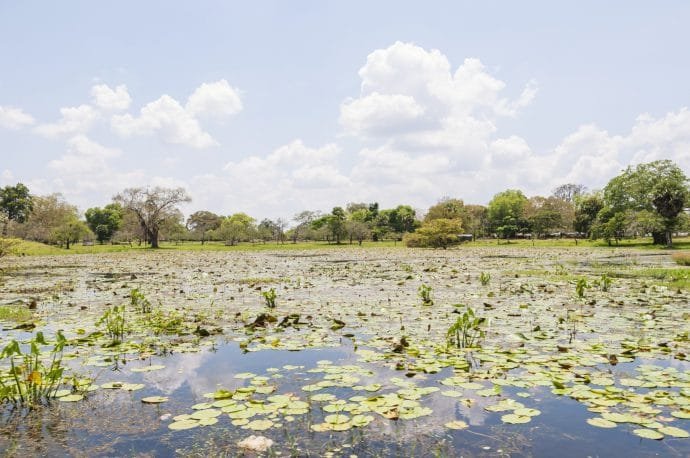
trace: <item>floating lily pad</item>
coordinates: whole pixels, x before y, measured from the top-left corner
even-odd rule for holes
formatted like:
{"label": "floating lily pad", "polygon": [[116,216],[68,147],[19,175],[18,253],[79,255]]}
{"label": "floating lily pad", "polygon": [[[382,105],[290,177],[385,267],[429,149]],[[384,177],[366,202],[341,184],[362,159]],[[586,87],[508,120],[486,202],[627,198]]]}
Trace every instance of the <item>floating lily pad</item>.
{"label": "floating lily pad", "polygon": [[460,420],[456,420],[445,423],[445,426],[450,429],[460,430],[468,428],[469,425],[465,422]]}
{"label": "floating lily pad", "polygon": [[156,404],[163,403],[168,401],[168,397],[160,396],[149,396],[151,397],[146,397],[141,399],[141,402],[149,404]]}
{"label": "floating lily pad", "polygon": [[661,433],[652,429],[642,428],[633,430],[633,434],[646,439],[656,440],[660,440],[664,438],[664,435]]}
{"label": "floating lily pad", "polygon": [[603,418],[599,417],[593,417],[595,418],[591,418],[587,419],[587,423],[593,426],[603,428],[615,428],[617,424],[615,422],[607,420]]}
{"label": "floating lily pad", "polygon": [[183,420],[174,422],[168,425],[168,428],[172,430],[185,430],[194,428],[200,426],[199,422],[195,420],[187,419],[189,420]]}

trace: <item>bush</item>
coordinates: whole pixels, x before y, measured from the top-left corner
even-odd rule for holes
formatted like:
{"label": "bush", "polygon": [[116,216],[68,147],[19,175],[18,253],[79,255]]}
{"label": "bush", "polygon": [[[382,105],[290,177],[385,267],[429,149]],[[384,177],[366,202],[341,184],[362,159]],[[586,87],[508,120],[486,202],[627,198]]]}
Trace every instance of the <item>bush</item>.
{"label": "bush", "polygon": [[406,247],[413,248],[423,247],[428,246],[428,242],[426,238],[416,233],[406,233],[403,237],[403,242]]}
{"label": "bush", "polygon": [[677,252],[672,255],[672,259],[677,263],[675,264],[686,266],[690,266],[690,252]]}

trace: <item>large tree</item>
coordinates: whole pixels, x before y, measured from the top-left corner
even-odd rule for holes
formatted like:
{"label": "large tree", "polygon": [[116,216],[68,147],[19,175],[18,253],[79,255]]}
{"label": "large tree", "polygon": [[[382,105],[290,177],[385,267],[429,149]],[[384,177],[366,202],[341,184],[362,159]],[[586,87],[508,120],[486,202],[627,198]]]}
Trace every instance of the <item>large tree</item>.
{"label": "large tree", "polygon": [[488,220],[493,230],[504,238],[514,237],[517,232],[526,230],[528,224],[525,218],[525,212],[528,200],[520,190],[509,189],[500,193],[496,194],[488,204]]}
{"label": "large tree", "polygon": [[85,218],[88,225],[91,230],[96,236],[97,240],[101,243],[111,239],[115,232],[121,227],[123,216],[123,210],[120,204],[114,203],[105,206],[104,208],[95,207],[87,209],[85,213]]}
{"label": "large tree", "polygon": [[216,237],[224,240],[231,245],[235,245],[237,242],[249,240],[256,234],[255,219],[246,214],[241,212],[240,213],[236,213],[224,219],[223,220],[220,226],[214,233]]}
{"label": "large tree", "polygon": [[6,186],[0,189],[0,214],[2,214],[3,223],[2,236],[7,236],[7,228],[10,221],[21,223],[25,222],[28,218],[33,208],[33,201],[28,188],[20,182],[13,186]]}
{"label": "large tree", "polygon": [[64,245],[66,249],[70,249],[70,245],[77,242],[85,237],[89,236],[92,233],[86,223],[80,220],[75,216],[74,216],[67,219],[53,230],[53,237],[58,244]]}
{"label": "large tree", "polygon": [[124,208],[132,211],[136,216],[152,248],[159,248],[159,234],[162,223],[168,218],[178,213],[177,205],[184,202],[190,202],[191,199],[183,188],[168,188],[156,187],[154,188],[129,188],[114,197],[114,201],[119,204]]}
{"label": "large tree", "polygon": [[186,222],[187,229],[200,238],[202,246],[205,242],[206,238],[208,232],[217,229],[220,225],[223,219],[222,217],[209,211],[201,210],[203,211],[198,211],[189,216]]}
{"label": "large tree", "polygon": [[690,205],[690,191],[688,178],[676,164],[669,160],[659,160],[653,162],[640,164],[633,168],[629,166],[624,172],[611,180],[604,189],[604,201],[609,210],[604,213],[613,215],[630,211],[636,212],[645,211],[653,212],[660,218],[661,228],[653,233],[655,243],[672,247],[672,234],[679,221],[679,216],[684,209]]}

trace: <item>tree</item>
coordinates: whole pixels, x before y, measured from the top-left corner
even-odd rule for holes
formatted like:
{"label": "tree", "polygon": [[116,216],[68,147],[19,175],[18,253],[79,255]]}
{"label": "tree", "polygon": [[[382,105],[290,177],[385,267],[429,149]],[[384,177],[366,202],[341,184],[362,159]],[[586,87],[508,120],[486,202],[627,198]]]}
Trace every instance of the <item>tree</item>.
{"label": "tree", "polygon": [[192,201],[183,188],[168,188],[156,187],[152,189],[148,188],[129,188],[114,197],[114,201],[119,204],[124,208],[133,211],[137,218],[146,237],[152,248],[158,248],[160,227],[164,220],[176,212],[178,204]]}
{"label": "tree", "polygon": [[77,242],[92,233],[85,222],[81,221],[75,217],[67,218],[61,225],[54,229],[53,237],[60,245],[64,244],[66,249],[70,249],[70,244]]}
{"label": "tree", "polygon": [[201,210],[203,211],[198,211],[189,216],[186,222],[187,229],[199,237],[203,246],[208,232],[217,229],[220,225],[222,221],[222,217],[211,212]]}
{"label": "tree", "polygon": [[527,223],[524,218],[525,210],[528,200],[520,190],[507,190],[495,195],[490,202],[488,206],[488,216],[489,222],[493,230],[506,239],[527,228]]}
{"label": "tree", "polygon": [[559,186],[555,188],[552,192],[552,196],[570,203],[574,203],[577,198],[585,193],[587,189],[584,185],[580,184],[568,183]]}
{"label": "tree", "polygon": [[545,198],[541,196],[534,196],[528,200],[525,210],[525,217],[532,231],[537,237],[542,236],[556,229],[561,228],[563,222],[563,218],[559,208],[561,203],[570,204],[560,199],[553,197]]}
{"label": "tree", "polygon": [[596,221],[597,216],[604,206],[603,199],[601,193],[597,192],[595,193],[578,196],[575,201],[575,206],[574,229],[578,232],[586,234],[587,237],[592,237],[592,228]]}
{"label": "tree", "polygon": [[114,203],[105,206],[104,208],[95,207],[87,209],[85,213],[85,218],[89,228],[95,235],[100,244],[110,239],[121,226],[123,217],[123,209],[119,204]]}
{"label": "tree", "polygon": [[305,237],[308,233],[310,231],[312,222],[320,217],[320,212],[314,211],[305,210],[297,214],[293,217],[293,220],[296,224],[296,226],[292,228],[291,232],[293,243],[297,243],[297,241],[300,236]]}
{"label": "tree", "polygon": [[462,232],[462,226],[459,219],[453,219],[437,218],[429,221],[425,221],[419,229],[414,233],[407,234],[403,239],[406,246],[411,247],[419,246],[420,247],[433,247],[446,249],[447,247],[460,242],[458,235]]}
{"label": "tree", "polygon": [[241,213],[236,213],[224,219],[223,220],[220,226],[215,232],[215,236],[220,239],[224,240],[231,245],[235,245],[237,242],[249,240],[255,235],[256,231],[254,224],[255,220],[247,214],[239,212]]}
{"label": "tree", "polygon": [[679,216],[685,207],[690,206],[690,191],[688,178],[680,168],[670,160],[660,160],[654,162],[639,164],[634,168],[629,166],[623,173],[609,181],[604,190],[604,201],[614,214],[630,210],[636,212],[646,210],[655,212],[662,220],[662,230],[653,232],[654,243],[664,244],[668,247],[672,247],[672,233],[679,221]]}
{"label": "tree", "polygon": [[488,223],[488,216],[487,208],[481,205],[465,205],[464,210],[463,226],[465,230],[472,234],[474,241],[480,236],[486,235]]}
{"label": "tree", "polygon": [[28,188],[20,182],[13,186],[6,186],[0,190],[0,214],[2,214],[3,222],[2,237],[7,236],[7,229],[10,221],[21,223],[25,222],[28,218],[33,208],[33,201]]}
{"label": "tree", "polygon": [[56,241],[54,237],[55,229],[64,223],[64,222],[73,218],[78,220],[78,215],[77,208],[65,201],[61,194],[56,193],[46,196],[34,196],[32,200],[32,209],[30,215],[23,223],[14,225],[12,232],[15,236],[29,240],[33,240],[45,243],[55,243]]}
{"label": "tree", "polygon": [[425,216],[424,221],[428,221],[441,218],[446,219],[458,219],[462,220],[464,215],[464,202],[459,199],[444,197],[436,204],[430,207]]}

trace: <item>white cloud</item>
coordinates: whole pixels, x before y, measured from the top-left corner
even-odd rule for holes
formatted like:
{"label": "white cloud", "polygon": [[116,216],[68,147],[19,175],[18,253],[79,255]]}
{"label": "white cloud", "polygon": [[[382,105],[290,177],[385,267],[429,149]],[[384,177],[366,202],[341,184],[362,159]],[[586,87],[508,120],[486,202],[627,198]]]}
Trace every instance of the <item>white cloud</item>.
{"label": "white cloud", "polygon": [[69,139],[67,143],[67,152],[58,159],[50,161],[48,166],[59,173],[66,175],[77,175],[82,176],[87,180],[89,176],[110,171],[106,160],[122,155],[119,150],[105,147],[91,140],[82,134]]}
{"label": "white cloud", "polygon": [[231,87],[225,78],[216,82],[210,83],[204,83],[195,90],[189,97],[185,107],[188,113],[193,116],[214,116],[219,117],[233,115],[241,111],[243,108],[238,89]]}
{"label": "white cloud", "polygon": [[406,129],[413,129],[426,110],[418,104],[412,96],[397,94],[381,94],[374,92],[366,96],[356,99],[349,99],[342,104],[341,109],[340,122],[347,131],[363,135],[380,135],[388,133],[402,132]]}
{"label": "white cloud", "polygon": [[60,109],[61,117],[57,122],[44,124],[38,126],[33,130],[39,134],[48,137],[54,137],[62,135],[68,135],[87,132],[99,117],[99,113],[90,105],[83,104],[76,107],[65,107]]}
{"label": "white cloud", "polygon": [[111,125],[114,131],[125,138],[136,135],[145,135],[158,134],[163,141],[173,144],[178,144],[196,148],[207,148],[218,144],[207,132],[203,131],[199,122],[182,107],[178,101],[167,95],[163,95],[158,99],[146,105],[141,109],[139,117],[134,117],[130,114],[114,115],[111,119]]}
{"label": "white cloud", "polygon": [[9,106],[0,106],[0,127],[12,130],[17,130],[23,127],[33,125],[35,122],[34,118],[30,115],[24,112],[22,109]]}
{"label": "white cloud", "polygon": [[126,110],[129,106],[131,102],[131,98],[125,85],[119,85],[113,89],[104,83],[99,85],[94,85],[91,90],[91,94],[94,104],[99,108],[105,111],[119,111]]}

